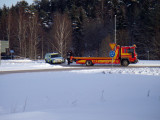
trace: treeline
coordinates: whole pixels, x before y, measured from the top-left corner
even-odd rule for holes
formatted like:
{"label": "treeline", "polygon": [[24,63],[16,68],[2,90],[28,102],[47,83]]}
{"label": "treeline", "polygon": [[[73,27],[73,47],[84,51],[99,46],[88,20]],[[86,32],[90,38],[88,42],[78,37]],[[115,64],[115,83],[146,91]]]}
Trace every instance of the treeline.
{"label": "treeline", "polygon": [[10,49],[14,50],[16,55],[28,58],[35,59],[40,55],[42,59],[45,53],[50,52],[56,51],[61,53],[65,58],[67,50],[72,50],[76,56],[107,56],[110,50],[109,43],[115,41],[115,14],[116,16],[116,24],[117,22],[116,31],[116,40],[119,45],[125,46],[136,44],[137,46],[137,52],[140,59],[148,59],[148,54],[150,59],[160,59],[160,0],[34,0],[34,4],[30,5],[25,1],[18,2],[15,6],[7,7],[4,4],[3,8],[0,8],[0,40],[9,40]]}

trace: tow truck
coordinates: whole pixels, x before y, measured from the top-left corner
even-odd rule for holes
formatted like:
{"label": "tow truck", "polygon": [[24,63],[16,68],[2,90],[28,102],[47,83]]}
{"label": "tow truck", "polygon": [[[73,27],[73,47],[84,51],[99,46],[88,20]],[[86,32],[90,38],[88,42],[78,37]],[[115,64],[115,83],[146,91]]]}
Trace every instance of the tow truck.
{"label": "tow truck", "polygon": [[86,64],[86,66],[93,66],[95,64],[119,64],[123,66],[128,66],[129,64],[136,63],[138,62],[136,50],[135,51],[136,45],[130,46],[122,46],[110,43],[110,46],[111,48],[114,52],[114,57],[78,57],[70,56],[70,61],[72,62],[76,62],[76,64]]}

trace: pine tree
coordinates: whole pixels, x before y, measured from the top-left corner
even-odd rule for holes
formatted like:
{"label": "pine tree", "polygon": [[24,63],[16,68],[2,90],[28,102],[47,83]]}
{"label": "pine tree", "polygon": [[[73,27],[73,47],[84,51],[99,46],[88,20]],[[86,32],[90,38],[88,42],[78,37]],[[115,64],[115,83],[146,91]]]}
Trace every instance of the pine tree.
{"label": "pine tree", "polygon": [[7,22],[6,24],[8,12],[9,8],[8,8],[4,5],[2,9],[2,10],[0,18],[0,31],[1,35],[0,33],[0,39],[3,40],[7,40],[7,28],[6,30],[7,26]]}
{"label": "pine tree", "polygon": [[[25,43],[25,48],[29,49],[30,34],[30,28],[28,26],[31,21],[31,16],[29,12],[33,10],[36,11],[38,18],[37,16],[38,23],[37,21],[39,31],[37,33],[38,39],[43,41],[39,41],[37,47],[37,53],[32,53],[32,59],[34,54],[38,55],[38,51],[44,51],[40,53],[50,52],[52,46],[49,42],[52,38],[47,34],[51,32],[52,26],[55,22],[53,15],[57,12],[63,14],[67,14],[72,24],[72,48],[77,56],[82,56],[88,52],[88,55],[96,53],[97,57],[103,52],[99,52],[104,48],[103,44],[110,41],[106,39],[110,39],[112,43],[114,40],[115,26],[114,19],[116,14],[117,20],[117,27],[116,25],[117,33],[117,44],[124,45],[130,45],[137,44],[137,49],[138,55],[140,59],[148,59],[147,51],[149,51],[151,59],[160,59],[159,49],[160,45],[159,41],[160,37],[160,0],[40,0],[34,0],[34,4],[30,5],[24,1],[19,2],[14,6],[10,8],[4,7],[0,9],[0,39],[9,39],[11,44],[10,47],[16,51],[17,55],[21,50],[22,56],[30,56],[30,53],[25,53],[23,49],[20,48],[19,41],[22,40],[21,43]],[[44,34],[42,35],[40,34],[40,30]],[[14,29],[11,32],[10,29]],[[44,47],[38,47],[42,45]]]}
{"label": "pine tree", "polygon": [[153,45],[151,52],[151,56],[150,54],[151,59],[160,59],[160,48],[159,50],[160,46],[160,3],[159,1],[155,1],[153,2],[152,2],[151,6],[150,10],[151,8],[151,12],[150,16],[151,20],[150,20],[151,22],[149,28],[150,26],[150,35],[152,36],[151,43],[150,43],[152,47]]}
{"label": "pine tree", "polygon": [[147,52],[150,51],[148,52],[152,53],[153,47],[151,43],[152,43],[153,31],[152,33],[153,29],[152,24],[155,24],[152,21],[153,18],[151,14],[152,2],[153,1],[148,0],[144,0],[140,2],[141,11],[140,12],[140,16],[138,20],[139,20],[139,32],[140,34],[138,40],[136,41],[138,49],[139,57],[143,59],[147,59]]}

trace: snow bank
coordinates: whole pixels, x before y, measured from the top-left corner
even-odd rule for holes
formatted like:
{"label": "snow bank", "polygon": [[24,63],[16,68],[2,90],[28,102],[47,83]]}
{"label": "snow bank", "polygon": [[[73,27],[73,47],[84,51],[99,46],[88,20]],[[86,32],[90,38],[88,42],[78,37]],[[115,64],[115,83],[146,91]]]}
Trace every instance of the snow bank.
{"label": "snow bank", "polygon": [[60,65],[51,65],[47,63],[44,62],[44,60],[40,60],[34,61],[27,59],[23,59],[25,60],[2,60],[1,63],[0,67],[0,71],[8,71],[23,70],[30,70],[45,69],[49,69],[60,68],[64,68]]}
{"label": "snow bank", "polygon": [[129,66],[140,66],[151,67],[149,66],[156,67],[160,67],[160,60],[139,60],[138,63],[134,64],[130,64]]}
{"label": "snow bank", "polygon": [[114,68],[102,69],[98,69],[84,70],[74,70],[70,72],[83,73],[100,73],[100,72],[104,74],[131,74],[146,75],[151,75],[160,76],[160,68],[150,68],[144,67],[146,68]]}

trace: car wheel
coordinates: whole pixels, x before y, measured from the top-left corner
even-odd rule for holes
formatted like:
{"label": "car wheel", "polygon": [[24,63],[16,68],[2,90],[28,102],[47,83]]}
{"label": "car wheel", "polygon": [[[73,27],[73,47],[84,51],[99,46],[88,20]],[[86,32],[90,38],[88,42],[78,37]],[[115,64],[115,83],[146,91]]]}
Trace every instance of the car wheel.
{"label": "car wheel", "polygon": [[52,64],[53,64],[52,60],[51,59],[49,63]]}

